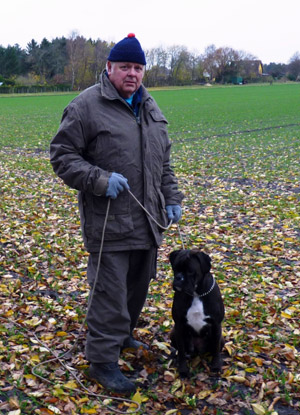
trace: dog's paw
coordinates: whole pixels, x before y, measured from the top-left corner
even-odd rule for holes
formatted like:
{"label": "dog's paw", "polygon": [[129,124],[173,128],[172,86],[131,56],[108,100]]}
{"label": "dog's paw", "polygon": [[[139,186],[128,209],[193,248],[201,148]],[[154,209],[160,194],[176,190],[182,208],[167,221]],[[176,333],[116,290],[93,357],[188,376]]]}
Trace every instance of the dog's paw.
{"label": "dog's paw", "polygon": [[211,366],[210,369],[213,374],[217,374],[221,373],[222,369],[221,366]]}
{"label": "dog's paw", "polygon": [[217,359],[213,359],[212,363],[211,361],[210,370],[215,374],[220,373],[222,369],[222,363],[220,359],[218,357]]}
{"label": "dog's paw", "polygon": [[187,371],[179,371],[180,378],[182,379],[186,379],[190,377],[190,373],[188,369]]}
{"label": "dog's paw", "polygon": [[189,378],[190,376],[190,372],[188,367],[186,363],[179,365],[178,369],[180,377],[180,378],[184,379],[185,378]]}

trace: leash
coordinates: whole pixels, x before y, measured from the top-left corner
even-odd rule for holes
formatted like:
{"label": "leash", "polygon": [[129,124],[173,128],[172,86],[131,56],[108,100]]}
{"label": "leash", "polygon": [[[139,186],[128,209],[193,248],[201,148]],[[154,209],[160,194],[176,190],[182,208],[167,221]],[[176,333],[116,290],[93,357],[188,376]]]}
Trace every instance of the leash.
{"label": "leash", "polygon": [[158,223],[156,220],[150,213],[141,203],[129,189],[128,188],[128,192],[132,197],[146,213],[151,219],[154,223],[162,229],[164,230],[168,230],[171,226],[173,222],[172,219],[166,228],[165,226],[164,226]]}
{"label": "leash", "polygon": [[183,240],[183,238],[181,232],[180,226],[178,222],[177,224],[177,228],[179,236],[181,241],[182,247],[182,249],[185,249],[185,244]]}
{"label": "leash", "polygon": [[[141,203],[129,189],[128,188],[128,192],[130,195],[139,205],[151,219],[157,226],[164,230],[168,230],[171,226],[173,223],[173,221],[171,220],[167,227],[163,226],[156,221],[156,220],[150,213]],[[182,245],[183,249],[185,249],[185,245],[183,239],[180,228],[179,223],[177,223],[177,228],[178,232]]]}
{"label": "leash", "polygon": [[[75,388],[70,389],[73,392],[77,392],[82,393],[84,389],[85,395],[92,396],[98,399],[102,405],[116,413],[123,414],[127,414],[129,413],[117,409],[99,400],[102,399],[106,399],[110,401],[118,401],[123,403],[125,402],[131,406],[132,404],[136,405],[136,409],[131,408],[131,413],[137,413],[140,409],[140,405],[139,403],[129,399],[120,397],[104,395],[105,394],[97,394],[89,390],[81,381],[77,376],[75,372],[77,370],[72,367],[64,363],[63,358],[75,348],[76,343],[71,349],[59,356],[44,343],[38,338],[35,332],[30,331],[25,327],[14,321],[10,319],[0,316],[0,319],[6,321],[23,330],[27,333],[32,342],[32,336],[34,339],[34,343],[37,342],[43,347],[50,353],[55,357],[47,360],[36,365],[32,368],[31,373],[36,377],[49,384],[55,385],[55,383],[36,373],[35,371],[41,366],[43,366],[52,362],[58,361],[65,370],[71,374],[71,375],[81,387],[83,389]],[[57,386],[65,387],[63,385],[57,384]]]}
{"label": "leash", "polygon": [[[63,359],[68,359],[73,351],[77,348],[81,334],[86,323],[87,318],[92,302],[100,271],[102,253],[104,244],[104,237],[107,223],[111,200],[109,197],[108,199],[105,218],[102,232],[96,274],[96,276],[91,289],[89,297],[87,309],[84,320],[81,325],[79,332],[73,345],[68,351],[59,356],[58,356],[42,342],[38,338],[34,332],[33,334],[35,339],[47,349],[54,357],[39,364],[33,367],[31,372],[35,376],[48,383],[53,384],[53,383],[44,377],[36,373],[36,371],[39,367],[51,362],[58,361],[63,366],[66,371],[70,372],[71,375],[86,393],[90,396],[92,396],[98,399],[106,399],[114,401],[126,402],[130,405],[135,404],[137,409],[132,409],[132,413],[137,413],[140,409],[140,404],[130,399],[93,393],[84,385],[75,373],[76,369],[68,365],[66,365]],[[102,405],[116,413],[123,414],[129,413],[117,409],[100,401]],[[81,392],[83,391],[74,387],[73,391]]]}
{"label": "leash", "polygon": [[[82,334],[92,302],[101,267],[101,261],[104,243],[104,239],[110,207],[111,200],[109,197],[108,199],[105,218],[102,232],[95,280],[94,281],[90,292],[86,314],[80,328],[74,344],[68,351],[60,355],[58,355],[37,337],[36,333],[30,331],[13,320],[0,316],[0,319],[10,322],[21,329],[25,330],[28,335],[33,336],[36,341],[46,349],[49,353],[53,355],[53,358],[49,359],[34,366],[31,371],[32,374],[44,382],[55,385],[54,383],[36,372],[37,369],[50,363],[58,361],[63,368],[70,373],[82,389],[76,388],[71,390],[80,393],[84,390],[88,396],[93,396],[99,400],[102,399],[113,401],[126,402],[130,405],[136,405],[136,409],[131,408],[131,413],[137,413],[141,408],[141,404],[130,399],[94,393],[89,390],[81,381],[76,374],[76,369],[66,364],[64,360],[68,359],[73,351],[77,348],[81,334]],[[157,226],[164,230],[168,230],[174,222],[171,220],[167,227],[160,224],[141,203],[129,189],[128,191],[131,196],[145,212]],[[129,413],[117,409],[101,401],[100,402],[102,405],[116,413],[123,414]],[[183,248],[184,250],[184,244],[179,225],[177,222],[177,227]]]}

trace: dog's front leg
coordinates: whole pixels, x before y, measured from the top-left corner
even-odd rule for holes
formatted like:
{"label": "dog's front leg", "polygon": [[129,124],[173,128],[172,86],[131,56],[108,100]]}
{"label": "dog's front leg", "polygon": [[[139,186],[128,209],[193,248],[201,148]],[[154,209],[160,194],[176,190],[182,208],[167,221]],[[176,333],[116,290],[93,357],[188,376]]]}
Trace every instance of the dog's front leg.
{"label": "dog's front leg", "polygon": [[221,326],[215,326],[213,332],[211,339],[211,341],[210,350],[212,355],[211,370],[214,372],[220,372],[222,367],[222,362],[220,353],[223,347],[224,343],[224,339],[223,339]]}
{"label": "dog's front leg", "polygon": [[187,364],[186,355],[186,338],[187,334],[182,325],[176,325],[175,323],[174,334],[174,339],[175,341],[178,354],[177,353],[178,365],[178,370],[181,378],[185,378],[189,376],[189,369]]}

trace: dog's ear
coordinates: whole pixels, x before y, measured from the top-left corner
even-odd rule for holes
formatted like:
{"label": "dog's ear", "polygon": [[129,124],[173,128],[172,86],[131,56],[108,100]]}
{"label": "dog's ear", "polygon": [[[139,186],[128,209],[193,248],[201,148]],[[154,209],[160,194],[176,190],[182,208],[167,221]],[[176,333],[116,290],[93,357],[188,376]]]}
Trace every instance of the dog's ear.
{"label": "dog's ear", "polygon": [[200,263],[201,268],[204,275],[208,273],[210,271],[211,267],[211,260],[210,256],[202,252],[199,251],[195,253]]}
{"label": "dog's ear", "polygon": [[169,257],[170,260],[172,267],[174,263],[176,258],[180,251],[181,250],[175,250],[177,251],[172,251],[169,256]]}

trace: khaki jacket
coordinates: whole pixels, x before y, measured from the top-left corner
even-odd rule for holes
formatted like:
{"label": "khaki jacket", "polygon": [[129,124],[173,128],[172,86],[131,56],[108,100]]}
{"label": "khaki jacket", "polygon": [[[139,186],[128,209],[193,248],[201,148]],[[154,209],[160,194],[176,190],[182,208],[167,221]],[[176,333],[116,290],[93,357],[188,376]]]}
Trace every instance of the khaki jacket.
{"label": "khaki jacket", "polygon": [[[108,186],[108,180],[112,172],[117,172],[127,178],[131,191],[160,224],[166,226],[168,222],[165,209],[166,204],[180,204],[183,198],[182,193],[178,190],[177,181],[170,166],[170,143],[167,132],[167,122],[154,100],[142,85],[143,95],[138,119],[128,104],[120,96],[104,72],[98,84],[87,89],[73,100],[64,111],[60,127],[50,146],[50,158],[55,173],[69,186],[79,191],[78,195],[82,232],[86,248],[90,252],[97,252],[99,248],[107,205],[106,191]],[[150,246],[158,246],[162,240],[161,230],[146,214],[127,191],[123,191],[111,202],[105,234],[105,250],[146,249]]]}

